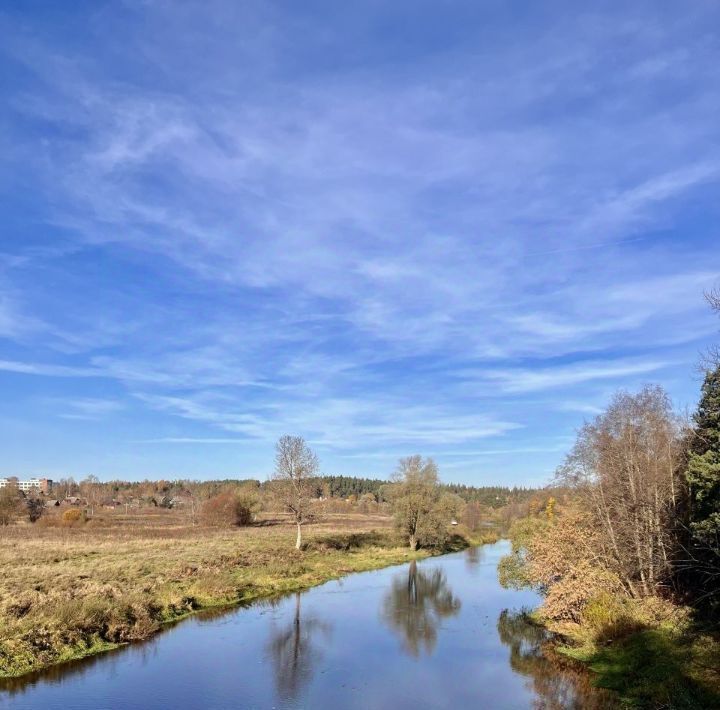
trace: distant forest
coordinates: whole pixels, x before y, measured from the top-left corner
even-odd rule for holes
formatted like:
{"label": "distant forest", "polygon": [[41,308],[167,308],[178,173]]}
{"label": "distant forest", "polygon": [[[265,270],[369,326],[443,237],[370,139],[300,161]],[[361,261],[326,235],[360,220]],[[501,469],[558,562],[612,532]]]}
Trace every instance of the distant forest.
{"label": "distant forest", "polygon": [[[196,490],[201,489],[208,497],[229,486],[250,485],[262,489],[268,484],[255,479],[225,479],[223,480],[199,481],[178,480],[174,481],[146,481],[139,483],[116,481],[103,485],[111,496],[114,493],[134,491],[149,496],[160,493],[171,496],[192,489]],[[385,501],[387,487],[391,484],[389,480],[338,475],[327,475],[314,478],[315,497],[341,499],[358,498],[370,493],[378,503]],[[501,508],[507,505],[527,502],[540,490],[536,488],[493,486],[471,486],[460,484],[442,484],[441,488],[446,492],[456,494],[467,502],[475,502],[491,508]],[[63,488],[74,489],[80,488],[73,482],[63,481]]]}
{"label": "distant forest", "polygon": [[[512,503],[521,503],[528,500],[537,493],[537,489],[497,486],[479,487],[456,484],[441,484],[443,491],[458,495],[467,502],[476,502],[488,507],[499,508]],[[360,496],[367,493],[373,494],[378,502],[385,500],[384,490],[392,482],[381,479],[361,478],[346,476],[322,476],[317,479],[317,497],[348,498],[354,496]]]}

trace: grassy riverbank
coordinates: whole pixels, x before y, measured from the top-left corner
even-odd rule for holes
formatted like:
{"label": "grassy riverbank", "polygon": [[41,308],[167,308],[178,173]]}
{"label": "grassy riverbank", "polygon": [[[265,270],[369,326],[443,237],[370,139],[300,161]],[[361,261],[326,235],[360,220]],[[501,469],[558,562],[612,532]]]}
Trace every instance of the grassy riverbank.
{"label": "grassy riverbank", "polygon": [[[681,619],[667,617],[660,621],[627,618],[621,623],[598,634],[598,629],[590,625],[546,624],[550,630],[560,634],[562,639],[556,648],[561,654],[581,662],[593,672],[593,685],[615,691],[620,706],[628,708],[670,708],[682,710],[706,710],[710,708],[720,708],[720,638],[693,624],[686,615],[680,614]],[[543,623],[543,618],[535,613],[534,618],[538,623]]]}
{"label": "grassy riverbank", "polygon": [[0,677],[17,676],[68,660],[94,654],[124,643],[149,638],[164,625],[199,610],[243,602],[307,588],[351,572],[364,571],[427,556],[428,552],[411,553],[393,531],[390,519],[379,516],[329,516],[325,522],[306,527],[304,550],[294,550],[294,529],[281,521],[238,530],[190,527],[167,516],[133,521],[132,516],[117,516],[78,528],[5,528],[0,542]]}

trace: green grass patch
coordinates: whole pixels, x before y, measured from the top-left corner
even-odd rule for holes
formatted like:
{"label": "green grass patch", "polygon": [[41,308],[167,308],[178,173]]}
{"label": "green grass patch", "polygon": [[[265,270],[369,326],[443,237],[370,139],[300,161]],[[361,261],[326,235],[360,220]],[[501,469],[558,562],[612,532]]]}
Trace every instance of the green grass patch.
{"label": "green grass patch", "polygon": [[664,629],[645,629],[601,646],[586,645],[581,647],[560,646],[558,650],[565,655],[585,663],[596,674],[595,685],[618,692],[623,707],[630,708],[674,708],[680,710],[707,710],[720,707],[720,688],[718,684],[720,668],[720,644],[708,637],[697,634],[676,634]]}

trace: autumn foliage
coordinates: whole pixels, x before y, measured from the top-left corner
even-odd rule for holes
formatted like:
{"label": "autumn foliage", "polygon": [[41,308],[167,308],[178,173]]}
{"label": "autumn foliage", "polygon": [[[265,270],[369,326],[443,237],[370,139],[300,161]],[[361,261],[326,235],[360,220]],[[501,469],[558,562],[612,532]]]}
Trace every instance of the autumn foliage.
{"label": "autumn foliage", "polygon": [[78,508],[70,508],[63,512],[61,520],[63,525],[67,526],[71,526],[84,523],[86,518],[84,511]]}
{"label": "autumn foliage", "polygon": [[667,395],[658,387],[646,387],[635,395],[622,392],[616,395],[606,412],[582,427],[574,447],[558,473],[557,482],[569,500],[559,511],[554,497],[549,498],[543,509],[514,527],[514,554],[501,564],[501,573],[506,584],[533,586],[545,595],[542,612],[551,620],[581,622],[584,614],[600,595],[617,595],[635,600],[668,595],[673,581],[673,564],[682,551],[677,526],[683,500],[682,457],[682,431],[671,409]]}
{"label": "autumn foliage", "polygon": [[201,518],[205,524],[216,526],[245,526],[252,523],[258,508],[258,502],[256,497],[252,492],[243,490],[227,490],[204,501],[201,511]]}

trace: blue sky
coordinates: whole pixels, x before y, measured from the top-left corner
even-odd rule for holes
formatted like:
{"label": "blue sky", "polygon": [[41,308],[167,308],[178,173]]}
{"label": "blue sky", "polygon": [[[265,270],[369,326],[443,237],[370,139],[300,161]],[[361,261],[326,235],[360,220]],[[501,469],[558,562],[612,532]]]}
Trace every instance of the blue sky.
{"label": "blue sky", "polygon": [[272,469],[273,443],[283,433],[300,433],[318,450],[325,473],[387,476],[400,455],[417,452],[437,457],[443,479],[471,483],[537,484],[546,481],[573,441],[575,428],[602,408],[616,389],[661,382],[679,409],[692,408],[698,394],[698,353],[718,337],[720,325],[701,297],[720,277],[720,5],[715,2],[662,3],[482,2],[148,2],[5,2],[0,13],[1,48],[0,179],[0,474],[98,475],[102,478],[263,476]]}

